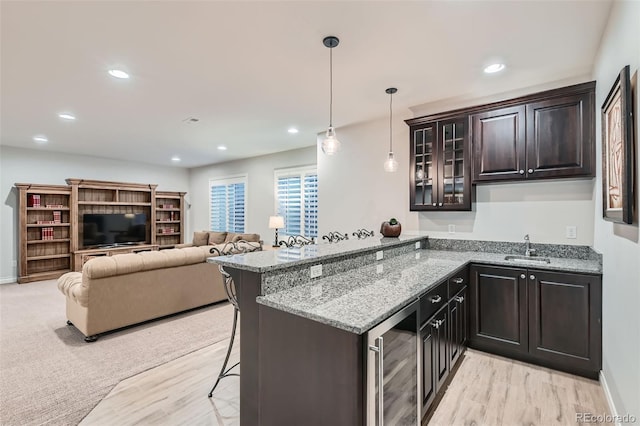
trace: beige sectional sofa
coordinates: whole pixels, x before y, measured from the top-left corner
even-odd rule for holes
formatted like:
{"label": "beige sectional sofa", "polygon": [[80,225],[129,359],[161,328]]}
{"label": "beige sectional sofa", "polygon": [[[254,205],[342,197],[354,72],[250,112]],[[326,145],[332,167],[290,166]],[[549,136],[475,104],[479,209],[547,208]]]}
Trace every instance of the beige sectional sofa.
{"label": "beige sectional sofa", "polygon": [[[66,297],[66,313],[68,321],[86,336],[85,341],[95,341],[98,334],[220,301],[226,300],[222,275],[215,265],[206,263],[206,258],[215,256],[209,252],[214,246],[228,254],[237,251],[237,246],[223,243],[213,246],[193,246],[157,251],[151,251],[93,258],[84,264],[82,272],[72,272],[65,274],[58,279],[58,288]],[[250,248],[259,248],[260,244],[253,243]]]}

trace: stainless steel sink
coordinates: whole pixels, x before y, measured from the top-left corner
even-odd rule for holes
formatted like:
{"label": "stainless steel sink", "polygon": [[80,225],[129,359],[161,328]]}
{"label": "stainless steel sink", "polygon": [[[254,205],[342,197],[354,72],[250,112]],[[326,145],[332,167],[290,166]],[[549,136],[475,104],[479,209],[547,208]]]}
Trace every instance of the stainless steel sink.
{"label": "stainless steel sink", "polygon": [[509,261],[527,263],[533,263],[548,264],[550,263],[550,259],[548,258],[529,256],[511,255],[505,256],[505,260]]}

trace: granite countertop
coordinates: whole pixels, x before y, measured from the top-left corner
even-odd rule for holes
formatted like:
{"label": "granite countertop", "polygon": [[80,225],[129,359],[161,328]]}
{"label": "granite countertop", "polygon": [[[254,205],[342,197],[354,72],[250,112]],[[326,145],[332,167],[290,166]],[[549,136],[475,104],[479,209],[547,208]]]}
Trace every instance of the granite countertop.
{"label": "granite countertop", "polygon": [[307,264],[313,264],[324,261],[350,256],[356,254],[363,254],[385,248],[385,249],[405,245],[411,242],[426,240],[428,236],[406,234],[396,238],[372,238],[347,240],[332,244],[324,243],[292,248],[282,248],[229,256],[219,256],[207,258],[207,262],[244,270],[261,273]]}
{"label": "granite countertop", "polygon": [[[307,284],[256,298],[258,303],[310,319],[357,334],[365,333],[373,327],[410,303],[458,269],[469,263],[476,263],[526,268],[595,274],[601,274],[601,265],[599,261],[564,258],[551,258],[551,264],[537,264],[506,261],[504,253],[465,252],[433,250],[419,250],[355,269],[347,272],[312,280]],[[383,265],[383,271],[379,271],[378,265]]]}

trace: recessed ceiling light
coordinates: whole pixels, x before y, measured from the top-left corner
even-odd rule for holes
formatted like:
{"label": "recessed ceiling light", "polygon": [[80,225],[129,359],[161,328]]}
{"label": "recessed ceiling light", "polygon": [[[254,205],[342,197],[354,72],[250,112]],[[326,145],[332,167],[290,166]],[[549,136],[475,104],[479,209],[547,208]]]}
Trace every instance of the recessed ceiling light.
{"label": "recessed ceiling light", "polygon": [[177,156],[173,156],[171,159],[171,161],[176,162],[180,162],[181,160],[181,158]]}
{"label": "recessed ceiling light", "polygon": [[499,63],[493,63],[495,64],[488,65],[488,66],[484,68],[484,72],[487,73],[495,73],[501,71],[505,68],[505,64]]}
{"label": "recessed ceiling light", "polygon": [[48,142],[48,138],[44,136],[40,135],[36,136],[34,136],[33,139],[36,143],[46,143]]}
{"label": "recessed ceiling light", "polygon": [[292,127],[288,129],[288,133],[293,134],[295,134],[299,132],[299,130],[295,128]]}
{"label": "recessed ceiling light", "polygon": [[76,119],[76,117],[68,113],[61,113],[57,115],[59,116],[59,118],[66,120],[67,120],[71,121]]}
{"label": "recessed ceiling light", "polygon": [[121,79],[127,79],[130,77],[129,74],[124,71],[117,69],[112,69],[107,72],[113,77]]}
{"label": "recessed ceiling light", "polygon": [[219,145],[217,148],[217,149],[222,151],[227,150],[227,147],[223,145]]}

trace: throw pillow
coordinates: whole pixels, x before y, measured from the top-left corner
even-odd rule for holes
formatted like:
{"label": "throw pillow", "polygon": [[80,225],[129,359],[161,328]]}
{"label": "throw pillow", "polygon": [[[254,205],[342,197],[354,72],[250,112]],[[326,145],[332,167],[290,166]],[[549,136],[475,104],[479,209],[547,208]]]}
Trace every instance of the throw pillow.
{"label": "throw pillow", "polygon": [[227,232],[209,232],[208,235],[208,245],[216,245],[225,242],[225,238],[227,237]]}
{"label": "throw pillow", "polygon": [[234,237],[233,242],[239,241],[240,240],[244,240],[250,242],[259,242],[260,240],[260,235],[258,234],[239,234]]}
{"label": "throw pillow", "polygon": [[202,232],[194,232],[193,241],[193,245],[196,246],[204,246],[208,244],[209,234],[209,233],[205,231],[200,231]]}
{"label": "throw pillow", "polygon": [[238,235],[239,235],[238,233],[228,232],[224,242],[226,242],[225,243],[234,241],[234,238]]}

